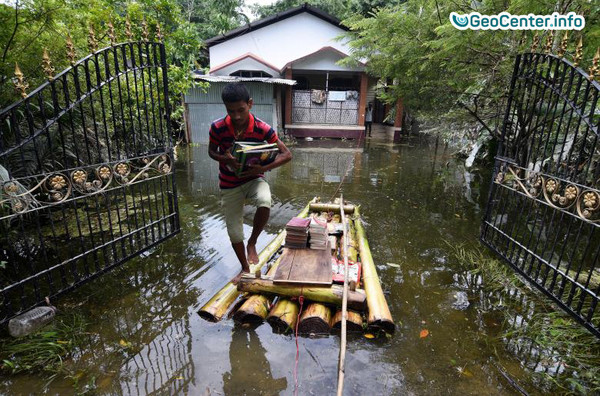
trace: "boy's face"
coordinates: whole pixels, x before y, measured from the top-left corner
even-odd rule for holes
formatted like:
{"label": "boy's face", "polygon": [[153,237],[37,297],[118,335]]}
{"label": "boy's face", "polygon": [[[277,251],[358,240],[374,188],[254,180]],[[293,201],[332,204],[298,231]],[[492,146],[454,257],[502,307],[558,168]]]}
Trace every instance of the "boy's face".
{"label": "boy's face", "polygon": [[224,103],[227,113],[230,117],[233,125],[237,128],[244,127],[247,122],[248,122],[250,109],[252,108],[253,101],[251,97],[248,102],[243,100],[235,102],[228,102]]}

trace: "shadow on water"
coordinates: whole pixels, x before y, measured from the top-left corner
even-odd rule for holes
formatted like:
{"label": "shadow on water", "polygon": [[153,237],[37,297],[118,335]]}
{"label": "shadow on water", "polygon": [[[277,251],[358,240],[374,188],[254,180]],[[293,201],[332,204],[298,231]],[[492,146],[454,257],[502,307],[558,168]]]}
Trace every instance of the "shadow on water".
{"label": "shadow on water", "polygon": [[[464,283],[465,272],[454,263],[448,245],[460,245],[467,249],[478,247],[479,226],[491,175],[489,170],[466,169],[440,141],[412,136],[399,144],[373,138],[357,148],[354,141],[325,141],[299,142],[292,147],[294,162],[267,174],[274,198],[271,220],[258,242],[260,249],[314,196],[331,197],[346,174],[342,190],[345,198],[361,205],[375,262],[398,330],[394,337],[373,340],[353,336],[348,344],[345,394],[397,395],[402,394],[520,394],[514,383],[523,385],[531,395],[548,391],[530,378],[537,369],[523,355],[542,361],[541,352],[500,336],[508,325],[503,321],[501,300],[522,298],[520,311],[534,310],[531,301],[508,291],[491,301],[476,285],[476,280]],[[294,387],[293,369],[297,350],[293,336],[274,334],[267,323],[252,330],[237,328],[229,319],[215,324],[203,320],[195,313],[240,269],[229,243],[219,204],[218,173],[216,163],[208,158],[205,145],[180,149],[176,169],[182,232],[153,251],[88,284],[57,302],[62,310],[81,312],[88,322],[89,344],[66,362],[71,378],[54,380],[47,388],[49,394],[71,393],[74,377],[82,390],[87,383],[98,394],[227,394],[292,394]],[[299,339],[299,394],[334,394],[336,389],[339,336]],[[1,378],[0,394],[38,394],[47,382],[32,374]],[[245,211],[244,231],[249,237],[253,212],[248,206]],[[421,338],[422,330],[428,330],[428,336]]]}

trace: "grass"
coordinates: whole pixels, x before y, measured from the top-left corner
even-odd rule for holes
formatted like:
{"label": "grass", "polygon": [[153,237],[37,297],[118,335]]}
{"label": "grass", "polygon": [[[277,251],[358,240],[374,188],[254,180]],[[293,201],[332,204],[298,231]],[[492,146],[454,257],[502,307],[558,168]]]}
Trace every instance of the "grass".
{"label": "grass", "polygon": [[[498,338],[516,355],[530,354],[527,356],[516,356],[523,362],[532,361],[534,366],[544,365],[549,369],[541,370],[530,367],[530,371],[540,388],[548,389],[565,394],[600,394],[600,340],[560,308],[551,302],[547,297],[527,286],[526,281],[519,276],[506,264],[488,254],[482,249],[472,249],[448,244],[458,266],[466,273],[469,288],[483,290],[503,297],[498,299],[502,305],[497,307],[505,317],[503,333]],[[523,307],[523,300],[533,304],[533,311]]]}
{"label": "grass", "polygon": [[[44,374],[48,380],[48,384],[56,378],[60,376],[71,380],[77,394],[83,394],[78,383],[82,376],[80,372],[76,374],[71,371],[66,363],[68,359],[72,358],[88,341],[86,330],[87,324],[80,314],[58,314],[53,323],[35,333],[21,338],[4,337],[0,339],[0,372],[4,374],[19,374],[23,373]],[[91,384],[84,386],[83,393],[93,389],[93,378]]]}

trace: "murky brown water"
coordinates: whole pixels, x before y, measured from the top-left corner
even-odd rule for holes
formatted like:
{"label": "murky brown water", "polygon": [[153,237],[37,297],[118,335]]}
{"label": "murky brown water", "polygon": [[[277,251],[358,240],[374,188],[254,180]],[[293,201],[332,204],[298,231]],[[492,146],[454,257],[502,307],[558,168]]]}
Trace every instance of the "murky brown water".
{"label": "murky brown water", "polygon": [[[450,257],[448,244],[476,247],[490,176],[489,171],[467,170],[450,156],[452,151],[434,141],[411,136],[398,145],[379,138],[368,142],[360,149],[354,148],[355,142],[329,141],[302,142],[293,147],[294,162],[268,174],[275,202],[270,223],[258,242],[262,248],[313,196],[332,197],[349,162],[353,164],[342,189],[345,198],[361,205],[372,250],[398,331],[390,340],[350,337],[347,352],[345,395],[518,394],[501,373],[505,371],[531,393],[539,393],[528,369],[507,348],[507,341],[498,338],[503,318],[460,282],[461,274]],[[80,387],[94,381],[96,394],[291,395],[294,389],[293,373],[296,348],[294,337],[274,334],[267,323],[254,330],[238,329],[230,319],[215,324],[202,320],[196,313],[239,269],[228,239],[218,201],[217,164],[208,158],[205,146],[180,149],[177,172],[182,232],[143,258],[137,258],[57,302],[62,309],[82,312],[89,322],[90,347],[68,364],[74,375],[80,375]],[[339,336],[299,339],[299,395],[335,395],[339,346]],[[0,378],[0,394],[66,394],[73,393],[72,381],[56,379],[45,389],[46,380],[30,375]],[[253,212],[247,212],[245,228],[248,236]],[[422,329],[430,331],[426,338],[419,338]]]}

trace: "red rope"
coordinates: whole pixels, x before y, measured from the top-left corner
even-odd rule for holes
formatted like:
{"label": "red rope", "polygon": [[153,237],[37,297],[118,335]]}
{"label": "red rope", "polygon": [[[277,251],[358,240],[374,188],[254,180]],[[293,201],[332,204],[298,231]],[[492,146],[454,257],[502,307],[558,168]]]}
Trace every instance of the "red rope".
{"label": "red rope", "polygon": [[294,383],[295,381],[294,395],[297,396],[298,392],[298,377],[297,373],[299,357],[299,353],[298,332],[298,328],[303,307],[304,298],[301,294],[298,299],[300,307],[295,328],[296,355],[295,361],[294,374]]}

